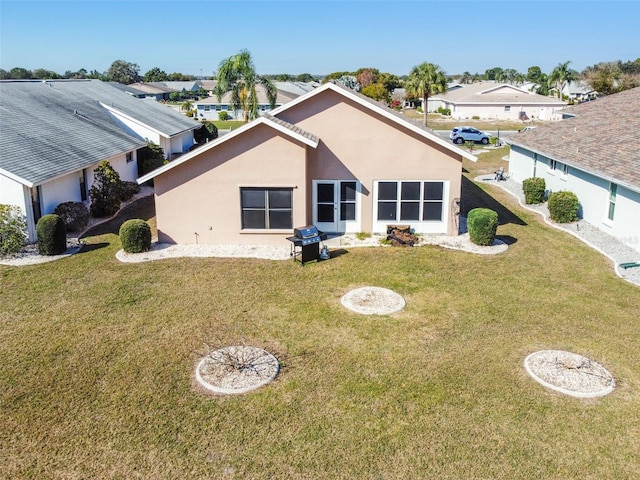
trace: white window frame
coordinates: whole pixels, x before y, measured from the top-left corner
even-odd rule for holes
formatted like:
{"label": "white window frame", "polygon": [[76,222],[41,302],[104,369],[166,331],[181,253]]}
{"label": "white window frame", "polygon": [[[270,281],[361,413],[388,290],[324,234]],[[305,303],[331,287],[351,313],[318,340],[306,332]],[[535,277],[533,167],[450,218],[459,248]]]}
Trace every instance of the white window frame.
{"label": "white window frame", "polygon": [[[373,191],[372,220],[373,233],[386,233],[387,225],[408,225],[417,233],[422,233],[426,234],[435,233],[441,233],[446,234],[450,213],[448,208],[449,202],[450,181],[439,179],[404,179],[400,180],[392,179],[374,180]],[[400,219],[401,199],[401,184],[404,182],[420,182],[420,203],[419,216],[420,220],[413,220],[409,221]],[[424,191],[424,183],[442,183],[442,218],[440,221],[432,220],[422,220],[423,215]],[[378,207],[379,183],[392,182],[396,183],[397,193],[396,220],[378,220]]]}

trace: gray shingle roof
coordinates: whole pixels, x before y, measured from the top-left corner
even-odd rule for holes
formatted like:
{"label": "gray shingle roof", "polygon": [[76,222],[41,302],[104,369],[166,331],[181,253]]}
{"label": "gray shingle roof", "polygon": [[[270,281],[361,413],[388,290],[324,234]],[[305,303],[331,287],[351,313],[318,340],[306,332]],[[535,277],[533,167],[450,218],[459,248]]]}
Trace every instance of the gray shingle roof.
{"label": "gray shingle roof", "polygon": [[509,143],[516,145],[582,170],[640,191],[640,150],[638,146],[637,136],[640,129],[640,87],[575,106],[570,111],[577,116],[541,128],[537,128],[511,137]]}
{"label": "gray shingle roof", "polygon": [[273,116],[267,113],[264,113],[263,117],[273,122],[290,130],[295,133],[304,137],[316,143],[319,143],[319,138],[311,133],[297,126],[279,118]]}
{"label": "gray shingle roof", "polygon": [[95,80],[71,80],[67,81],[0,81],[0,139],[1,145],[0,168],[30,184],[39,184],[58,176],[90,166],[102,160],[134,150],[146,144],[145,140],[126,132],[100,103],[107,105],[168,136],[172,136],[186,130],[199,127],[199,123],[180,114],[154,101],[137,99],[105,83]]}

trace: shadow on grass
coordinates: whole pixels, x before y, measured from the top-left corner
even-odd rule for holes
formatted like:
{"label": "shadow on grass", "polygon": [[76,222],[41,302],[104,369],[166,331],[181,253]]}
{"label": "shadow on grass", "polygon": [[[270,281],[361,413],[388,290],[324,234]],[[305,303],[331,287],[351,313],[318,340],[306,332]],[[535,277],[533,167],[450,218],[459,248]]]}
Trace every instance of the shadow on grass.
{"label": "shadow on grass", "polygon": [[523,220],[479,187],[476,183],[464,176],[462,178],[462,202],[460,212],[462,216],[467,216],[470,210],[477,208],[487,208],[493,210],[498,214],[499,224],[502,225],[506,224],[527,225]]}
{"label": "shadow on grass", "polygon": [[84,244],[78,253],[78,254],[82,254],[87,253],[107,247],[111,244],[104,242],[100,242],[102,243],[88,244]]}
{"label": "shadow on grass", "polygon": [[147,221],[155,216],[155,204],[153,194],[139,199],[126,206],[113,218],[103,223],[97,225],[91,228],[82,234],[81,238],[107,234],[113,234],[118,235],[120,227],[126,220],[133,219],[141,219]]}
{"label": "shadow on grass", "polygon": [[330,252],[330,258],[336,258],[346,254],[349,253],[348,250],[342,249],[344,248],[338,248],[340,249],[332,250]]}
{"label": "shadow on grass", "polygon": [[505,235],[496,235],[496,239],[500,240],[501,241],[510,246],[511,245],[515,244],[518,240],[515,238],[511,236]]}

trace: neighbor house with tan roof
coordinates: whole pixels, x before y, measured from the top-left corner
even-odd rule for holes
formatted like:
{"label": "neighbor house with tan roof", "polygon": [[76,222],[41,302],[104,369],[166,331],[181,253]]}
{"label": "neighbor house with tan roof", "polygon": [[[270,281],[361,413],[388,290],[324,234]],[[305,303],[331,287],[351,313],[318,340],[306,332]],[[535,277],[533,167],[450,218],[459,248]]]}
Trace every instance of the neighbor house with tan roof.
{"label": "neighbor house with tan roof", "polygon": [[445,93],[435,95],[429,98],[427,110],[430,112],[435,111],[440,107],[451,110],[451,118],[462,120],[477,117],[481,119],[518,120],[526,121],[533,120],[560,120],[559,112],[566,106],[566,102],[550,97],[544,96],[510,84],[490,82],[480,82],[471,84],[457,84]]}
{"label": "neighbor house with tan roof", "polygon": [[544,178],[547,190],[551,192],[566,190],[576,194],[580,203],[580,216],[586,221],[640,252],[640,151],[637,144],[637,133],[640,129],[640,87],[568,108],[564,114],[568,118],[556,123],[517,134],[509,138],[511,149],[509,170],[514,180],[521,182],[526,178],[537,177]]}
{"label": "neighbor house with tan roof", "polygon": [[325,233],[386,233],[388,225],[408,225],[418,233],[457,235],[463,158],[475,161],[475,157],[426,129],[415,125],[385,106],[342,86],[328,83],[291,101],[230,133],[194,150],[138,179],[139,184],[154,179],[158,237],[160,242],[184,244],[287,244],[286,238],[295,227],[313,224]]}

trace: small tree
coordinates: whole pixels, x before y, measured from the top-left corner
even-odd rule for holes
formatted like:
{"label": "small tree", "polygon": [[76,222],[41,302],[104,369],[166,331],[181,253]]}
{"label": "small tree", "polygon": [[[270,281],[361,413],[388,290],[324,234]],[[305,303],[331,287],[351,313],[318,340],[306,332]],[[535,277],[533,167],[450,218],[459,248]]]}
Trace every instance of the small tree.
{"label": "small tree", "polygon": [[205,121],[200,128],[194,131],[194,137],[195,141],[199,144],[205,143],[218,137],[218,130],[216,126],[213,122],[209,122]]}
{"label": "small tree", "polygon": [[578,220],[579,201],[577,197],[573,192],[567,191],[558,191],[550,194],[548,200],[548,207],[551,219],[556,222],[561,223],[570,223]]}
{"label": "small tree", "polygon": [[108,161],[102,161],[94,171],[94,182],[89,191],[91,201],[90,210],[92,217],[100,217],[111,216],[119,211],[122,195],[122,187],[119,175],[113,168]]}
{"label": "small tree", "polygon": [[496,212],[492,210],[484,208],[475,208],[470,211],[467,218],[467,223],[470,239],[475,245],[488,246],[492,245],[495,239],[498,223],[498,216]]}
{"label": "small tree", "polygon": [[55,214],[47,214],[40,218],[36,226],[38,250],[41,255],[57,255],[66,252],[66,230],[64,222],[61,217]]}
{"label": "small tree", "polygon": [[152,142],[148,142],[147,146],[137,150],[138,168],[140,175],[146,174],[152,171],[166,163],[165,155],[162,148],[158,145]]}
{"label": "small tree", "polygon": [[23,214],[19,206],[0,204],[0,256],[10,255],[18,252],[23,248],[26,243],[27,237],[27,227],[26,218]]}
{"label": "small tree", "polygon": [[229,119],[229,115],[227,111],[220,111],[218,114],[218,120],[223,121],[225,121]]}

